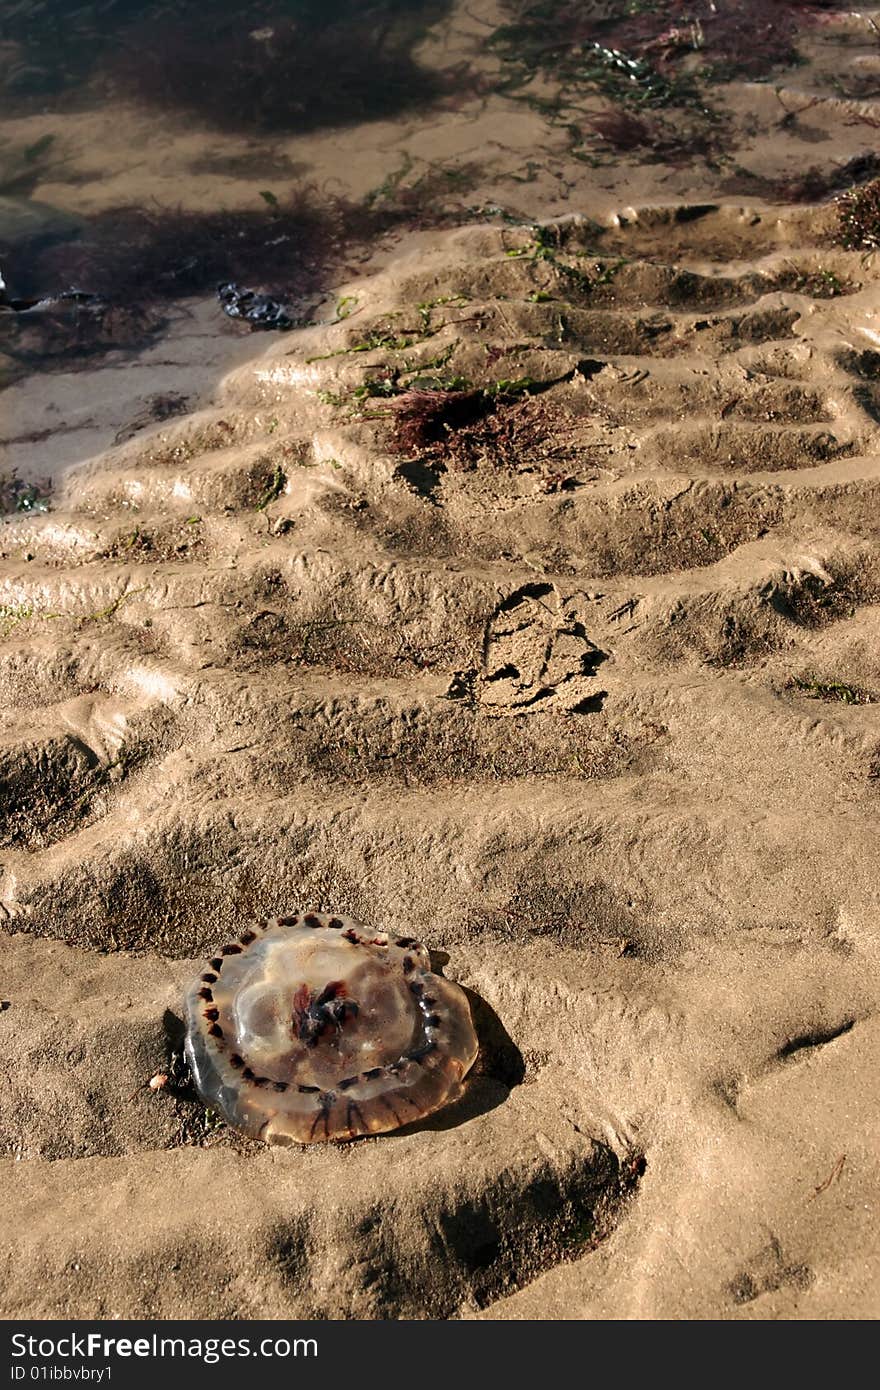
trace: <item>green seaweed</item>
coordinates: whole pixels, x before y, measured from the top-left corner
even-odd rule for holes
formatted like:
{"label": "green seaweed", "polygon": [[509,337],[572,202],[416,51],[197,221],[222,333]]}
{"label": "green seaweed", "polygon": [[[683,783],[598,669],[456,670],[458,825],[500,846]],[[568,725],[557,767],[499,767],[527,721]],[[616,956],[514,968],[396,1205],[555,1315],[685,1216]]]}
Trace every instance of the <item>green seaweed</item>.
{"label": "green seaweed", "polygon": [[[98,621],[104,621],[114,616],[122,604],[138,594],[147,592],[148,586],[141,586],[135,589],[128,589],[124,591],[114,600],[104,608],[85,615],[75,615],[77,621],[81,624]],[[37,615],[46,618],[55,618],[63,615],[51,613]]]}
{"label": "green seaweed", "polygon": [[47,133],[29,145],[24,148],[23,153],[24,158],[27,163],[32,164],[38,162],[49,150],[57,137],[52,133]]}
{"label": "green seaweed", "polygon": [[32,604],[12,604],[10,605],[0,605],[0,638],[6,638],[20,623],[29,619],[35,615],[35,610]]}
{"label": "green seaweed", "polygon": [[803,677],[792,677],[787,683],[786,688],[804,695],[809,698],[852,705],[865,705],[875,703],[877,697],[859,685],[837,681],[824,681],[808,676]]}
{"label": "green seaweed", "polygon": [[[624,257],[611,262],[597,261],[593,273],[588,273],[563,258],[564,252],[560,239],[560,230],[552,225],[535,225],[530,228],[530,239],[521,246],[508,249],[504,254],[509,258],[546,263],[552,266],[558,275],[576,289],[587,294],[596,287],[611,283],[619,271],[627,263]],[[545,289],[539,289],[527,297],[534,302],[553,298]],[[587,256],[589,252],[574,252],[574,256]]]}
{"label": "green seaweed", "polygon": [[526,394],[534,389],[542,387],[546,384],[527,376],[513,379],[501,379],[483,388],[484,395],[490,399],[500,397],[513,398]]}
{"label": "green seaweed", "polygon": [[287,482],[287,478],[280,464],[276,464],[271,477],[267,484],[256,509],[258,512],[263,511],[281,496]]}
{"label": "green seaweed", "polygon": [[377,187],[366,194],[364,201],[367,208],[373,208],[378,204],[389,201],[397,192],[403,180],[413,167],[414,161],[408,153],[404,151],[402,164],[395,170],[391,171]]}

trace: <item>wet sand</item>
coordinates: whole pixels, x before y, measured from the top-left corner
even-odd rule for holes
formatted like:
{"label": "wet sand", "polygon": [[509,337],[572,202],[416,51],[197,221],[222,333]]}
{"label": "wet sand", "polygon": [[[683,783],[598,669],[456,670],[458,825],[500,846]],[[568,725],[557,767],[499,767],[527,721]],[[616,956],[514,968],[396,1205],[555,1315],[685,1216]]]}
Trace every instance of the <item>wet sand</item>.
{"label": "wet sand", "polygon": [[[0,780],[3,784],[0,1140],[7,1211],[3,1317],[857,1319],[877,1316],[877,796],[880,755],[878,260],[840,247],[834,204],[794,206],[722,191],[731,169],[577,160],[541,115],[493,96],[453,114],[297,138],[284,155],[326,171],[361,147],[374,153],[358,196],[398,166],[399,155],[483,163],[465,202],[513,207],[520,217],[388,238],[333,288],[346,318],[280,335],[243,335],[208,302],[188,304],[181,329],[137,357],[19,382],[3,395],[7,459],[59,479],[47,514],[7,519],[0,532]],[[418,1128],[352,1144],[276,1151],[238,1138],[190,1100],[146,1088],[176,1039],[183,992],[200,963],[248,917],[322,906],[425,941],[472,996],[482,1052],[465,1100]],[[842,58],[836,34],[866,32],[841,17],[810,37],[812,63],[773,87],[733,82],[718,98],[741,114],[735,162],[769,183],[864,152],[871,130],[818,82]],[[220,198],[218,176],[192,184],[191,164],[210,137],[148,145],[137,191]],[[475,398],[470,424],[412,450],[414,393],[466,381]],[[38,198],[77,211],[130,197],[110,175],[36,188]],[[95,139],[88,113],[68,125],[74,171]],[[148,403],[176,388],[186,412],[151,423]],[[448,53],[474,32],[459,13],[435,41]]]}

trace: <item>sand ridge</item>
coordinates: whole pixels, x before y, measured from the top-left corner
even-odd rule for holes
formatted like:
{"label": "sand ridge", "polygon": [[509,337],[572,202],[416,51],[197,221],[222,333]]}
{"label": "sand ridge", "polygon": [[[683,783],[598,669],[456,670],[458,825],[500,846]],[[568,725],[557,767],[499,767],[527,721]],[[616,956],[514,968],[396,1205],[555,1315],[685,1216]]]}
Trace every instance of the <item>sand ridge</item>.
{"label": "sand ridge", "polygon": [[[46,515],[7,518],[0,534],[0,931],[0,1149],[7,1213],[3,1317],[355,1317],[853,1319],[877,1316],[877,801],[880,753],[878,274],[876,256],[840,248],[834,205],[785,207],[745,193],[710,197],[704,170],[576,164],[536,113],[490,100],[443,121],[312,137],[316,162],[365,145],[371,182],[403,148],[458,158],[504,132],[474,202],[517,189],[529,208],[454,230],[421,231],[381,250],[327,301],[339,319],[268,339],[239,338],[201,301],[139,363],[157,392],[187,365],[187,407],[158,423],[114,383],[132,364],[55,377],[47,398],[64,413],[96,377],[103,404],[79,453],[52,436],[45,458],[68,463]],[[275,1152],[231,1133],[192,1099],[146,1087],[179,1041],[183,993],[205,957],[252,917],[310,906],[348,913],[380,929],[421,936],[442,971],[470,992],[482,1053],[463,1101],[418,1127],[353,1144]],[[793,175],[825,130],[841,160],[860,147],[877,103],[828,96],[837,31],[858,21],[835,13],[806,43],[810,59],[786,87],[732,82],[723,98],[749,124],[748,163],[761,176]],[[149,146],[140,178],[203,202],[219,184],[188,179],[203,138]],[[123,196],[117,181],[78,183],[43,189],[59,206]],[[523,160],[542,133],[553,144],[534,180],[520,188]],[[13,405],[26,420],[36,387],[23,380]]]}
{"label": "sand ridge", "polygon": [[[342,324],[288,336],[229,377],[217,407],[134,437],[68,476],[61,505],[45,517],[6,535],[3,765],[8,788],[2,885],[8,960],[6,1135],[9,1210],[21,1242],[6,1294],[7,1313],[415,1316],[859,1316],[868,1313],[864,1195],[877,1180],[869,1094],[876,999],[876,871],[867,848],[876,811],[876,388],[860,371],[858,327],[877,290],[870,264],[829,247],[819,214],[710,207],[633,212],[600,228],[579,218],[548,227],[543,259],[528,228],[457,231],[344,292],[357,307]],[[308,900],[423,935],[486,1010],[483,1071],[463,1111],[382,1144],[278,1155],[199,1126],[188,1105],[145,1092],[196,959],[249,914]],[[418,473],[396,447],[393,400],[438,371],[499,393],[463,454],[426,451]],[[209,1204],[218,1183],[238,1235],[211,1275],[200,1252],[221,1234]],[[734,259],[746,226],[761,229],[762,255],[750,263]],[[847,288],[822,299],[818,261]],[[834,701],[832,685],[843,680],[865,700]],[[659,256],[671,227],[677,256]]]}

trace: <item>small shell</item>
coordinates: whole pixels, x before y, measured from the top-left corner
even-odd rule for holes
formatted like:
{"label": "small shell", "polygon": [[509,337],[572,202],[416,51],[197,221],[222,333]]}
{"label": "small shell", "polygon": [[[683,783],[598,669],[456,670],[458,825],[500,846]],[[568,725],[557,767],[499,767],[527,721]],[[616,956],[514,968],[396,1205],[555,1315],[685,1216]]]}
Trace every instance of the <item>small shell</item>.
{"label": "small shell", "polygon": [[347,1139],[391,1130],[424,1117],[458,1098],[478,1048],[467,999],[461,988],[431,972],[428,951],[412,938],[391,939],[347,918],[321,913],[308,913],[261,922],[218,953],[188,993],[186,1053],[200,1097],[231,1124],[252,1137],[279,1144]]}

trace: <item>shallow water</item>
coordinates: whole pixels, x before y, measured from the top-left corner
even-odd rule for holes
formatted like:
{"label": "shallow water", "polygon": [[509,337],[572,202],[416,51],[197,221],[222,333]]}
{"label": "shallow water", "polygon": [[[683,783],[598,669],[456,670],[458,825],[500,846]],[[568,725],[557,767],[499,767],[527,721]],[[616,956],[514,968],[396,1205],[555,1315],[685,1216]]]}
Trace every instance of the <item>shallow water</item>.
{"label": "shallow water", "polygon": [[[286,0],[213,6],[210,40],[205,35],[203,5],[129,0],[90,5],[53,2],[7,5],[0,33],[0,264],[8,303],[81,289],[83,302],[49,302],[22,313],[0,310],[0,386],[4,386],[0,462],[6,506],[31,506],[31,490],[11,485],[14,477],[51,481],[63,467],[89,457],[130,430],[205,401],[225,372],[259,347],[243,326],[228,323],[212,293],[221,280],[274,288],[299,316],[320,301],[326,261],[337,260],[348,235],[342,206],[329,207],[327,184],[336,162],[290,157],[283,144],[312,132],[423,111],[446,83],[438,71],[419,62],[413,51],[450,8],[446,0],[422,3]],[[36,396],[29,377],[44,374]]]}
{"label": "shallow water", "polygon": [[[213,6],[210,36],[198,0],[25,0],[5,6],[0,34],[0,262],[8,299],[51,296],[74,287],[92,298],[17,314],[0,310],[0,477],[45,478],[111,444],[121,433],[179,407],[198,408],[229,369],[262,343],[225,319],[212,294],[221,280],[270,291],[298,317],[331,312],[321,295],[353,265],[370,259],[388,234],[499,215],[513,221],[610,206],[619,195],[686,196],[696,183],[769,196],[803,173],[803,144],[826,157],[813,182],[833,187],[833,171],[861,153],[870,173],[874,128],[867,105],[880,94],[880,59],[870,23],[837,23],[842,5],[764,7],[742,0],[721,7],[696,4],[697,23],[682,27],[680,4],[571,4],[529,0],[456,6],[451,0],[277,0]],[[857,105],[843,113],[832,149],[821,124],[830,103]],[[762,155],[746,169],[732,151],[737,143]],[[45,383],[38,394],[21,382],[38,372]],[[788,136],[797,136],[798,157],[783,148]],[[805,96],[780,94],[795,79]]]}

